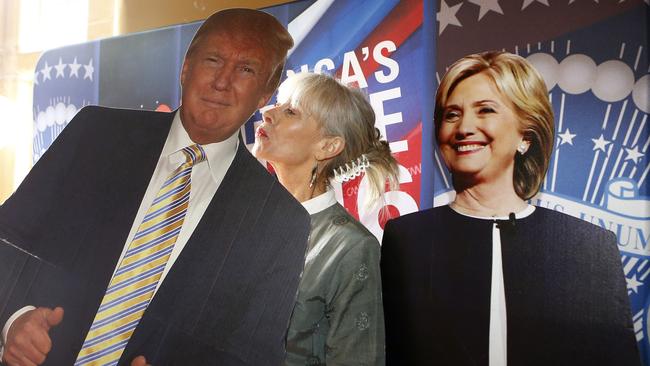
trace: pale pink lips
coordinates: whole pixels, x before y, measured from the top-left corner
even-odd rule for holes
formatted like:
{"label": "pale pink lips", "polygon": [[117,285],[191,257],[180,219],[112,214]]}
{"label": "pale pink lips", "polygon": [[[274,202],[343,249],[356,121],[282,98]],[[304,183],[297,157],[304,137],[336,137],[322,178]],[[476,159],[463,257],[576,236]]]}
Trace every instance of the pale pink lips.
{"label": "pale pink lips", "polygon": [[257,137],[261,137],[268,138],[268,136],[266,132],[262,127],[258,127],[256,131],[256,135]]}

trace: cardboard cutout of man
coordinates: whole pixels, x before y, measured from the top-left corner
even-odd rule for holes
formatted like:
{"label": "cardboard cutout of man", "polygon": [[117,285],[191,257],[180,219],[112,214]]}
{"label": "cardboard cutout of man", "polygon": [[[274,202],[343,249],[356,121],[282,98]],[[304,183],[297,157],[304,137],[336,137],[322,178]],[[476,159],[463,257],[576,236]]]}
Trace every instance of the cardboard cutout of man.
{"label": "cardboard cutout of man", "polygon": [[[309,224],[308,214],[250,154],[238,137],[238,130],[256,110],[268,102],[280,80],[288,49],[294,44],[289,34],[273,16],[251,9],[229,9],[212,14],[198,30],[189,47],[181,72],[182,106],[173,114],[92,107],[82,109],[32,170],[18,189],[0,208],[0,236],[34,255],[21,263],[20,275],[13,276],[8,297],[0,302],[0,326],[4,325],[2,362],[9,365],[55,365],[88,364],[113,359],[123,365],[135,360],[152,364],[279,365],[284,355],[284,338],[304,260]],[[122,273],[159,199],[170,177],[185,160],[183,148],[199,143],[207,161],[196,161],[191,168],[189,198],[167,259],[158,265],[161,278],[149,281],[153,294],[129,332],[119,330],[93,338],[97,327],[103,324],[102,316],[112,285]],[[110,342],[106,351],[96,344]],[[119,316],[138,311],[127,308]]]}

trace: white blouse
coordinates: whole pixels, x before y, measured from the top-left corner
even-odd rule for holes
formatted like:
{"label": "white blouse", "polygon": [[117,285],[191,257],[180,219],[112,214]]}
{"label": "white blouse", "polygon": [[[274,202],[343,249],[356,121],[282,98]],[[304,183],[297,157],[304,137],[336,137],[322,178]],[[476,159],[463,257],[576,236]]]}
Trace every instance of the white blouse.
{"label": "white blouse", "polygon": [[[487,217],[475,216],[460,212],[449,206],[457,213],[467,217],[494,221],[492,232],[492,259],[491,282],[489,341],[489,366],[507,366],[507,323],[505,294],[503,272],[501,243],[500,236],[500,229],[497,224],[496,220],[509,220],[509,217]],[[529,205],[524,209],[514,215],[518,219],[523,218],[532,214],[535,210],[535,206]]]}

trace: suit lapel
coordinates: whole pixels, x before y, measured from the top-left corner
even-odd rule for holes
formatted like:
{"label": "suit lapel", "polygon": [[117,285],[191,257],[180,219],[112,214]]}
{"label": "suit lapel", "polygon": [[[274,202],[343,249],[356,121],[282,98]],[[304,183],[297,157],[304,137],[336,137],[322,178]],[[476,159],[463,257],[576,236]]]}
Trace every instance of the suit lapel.
{"label": "suit lapel", "polygon": [[[208,307],[217,306],[221,308],[218,314],[237,314],[227,309],[238,305],[233,302],[237,292],[243,290],[234,282],[225,286],[221,280],[221,272],[233,273],[232,269],[224,267],[233,265],[233,246],[238,237],[242,235],[241,230],[249,229],[259,218],[260,213],[258,209],[250,209],[259,206],[261,198],[269,195],[270,185],[251,183],[249,171],[252,164],[259,164],[251,157],[244,144],[240,142],[237,153],[222,182],[189,240],[160,287],[144,315],[143,320],[132,337],[123,356],[124,361],[136,356],[135,350],[156,355],[164,343],[157,339],[162,331],[156,328],[166,328],[171,338],[176,333],[192,334],[198,327],[213,328],[200,322],[206,317],[203,311],[214,311]],[[237,319],[212,319],[220,323],[219,330],[220,334],[228,334],[230,325],[237,323]],[[144,326],[145,321],[152,323]],[[218,292],[212,292],[218,288]]]}
{"label": "suit lapel", "polygon": [[[139,114],[130,121],[125,121],[121,123],[125,140],[118,149],[113,149],[110,154],[114,157],[108,160],[110,165],[104,167],[102,175],[107,181],[97,183],[101,188],[95,190],[103,196],[107,206],[114,206],[110,211],[120,213],[113,218],[116,222],[110,225],[110,232],[101,234],[111,236],[106,240],[99,241],[103,244],[101,249],[106,250],[104,254],[113,259],[109,266],[114,267],[132,226],[165,142],[173,118],[173,114],[156,113],[147,115]],[[111,278],[112,268],[106,275],[106,283]]]}
{"label": "suit lapel", "polygon": [[[67,211],[61,213],[62,216],[75,218],[76,230],[65,243],[70,247],[66,257],[60,261],[61,266],[85,281],[85,293],[81,296],[84,305],[78,311],[67,314],[62,327],[70,327],[68,333],[70,348],[58,352],[65,352],[70,359],[59,364],[65,364],[74,360],[99,306],[116,265],[163,146],[173,118],[172,114],[104,110],[99,113],[87,115],[83,123],[92,123],[91,132],[79,144],[76,154],[71,156],[73,171],[78,174],[66,188],[66,196],[75,197],[68,205]],[[79,301],[71,297],[72,302]]]}

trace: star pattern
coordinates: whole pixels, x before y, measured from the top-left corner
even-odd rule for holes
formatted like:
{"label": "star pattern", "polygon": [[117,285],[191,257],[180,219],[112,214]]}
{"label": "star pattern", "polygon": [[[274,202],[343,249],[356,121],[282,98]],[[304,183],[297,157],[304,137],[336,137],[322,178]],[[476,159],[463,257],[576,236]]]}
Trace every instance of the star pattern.
{"label": "star pattern", "polygon": [[46,60],[44,67],[39,71],[42,73],[43,77],[43,81],[47,80],[51,80],[51,76],[50,73],[52,68],[53,67],[48,65],[47,61]]}
{"label": "star pattern", "polygon": [[92,82],[93,80],[93,78],[94,68],[92,64],[93,62],[92,57],[87,65],[84,64],[83,66],[85,71],[84,79],[89,78]]}
{"label": "star pattern", "polygon": [[480,21],[487,12],[492,11],[498,13],[502,15],[504,14],[497,0],[469,0],[469,2],[479,6],[480,7],[479,12],[478,20]]}
{"label": "star pattern", "polygon": [[439,23],[439,36],[445,30],[448,25],[454,25],[462,27],[462,25],[456,16],[456,14],[462,5],[462,2],[450,7],[447,5],[445,0],[441,1],[440,11],[436,14],[436,19]]}
{"label": "star pattern", "polygon": [[638,146],[633,147],[635,148],[625,148],[627,155],[624,161],[631,160],[636,164],[641,157],[645,154],[640,152],[639,153]]}
{"label": "star pattern", "polygon": [[548,0],[524,0],[522,7],[522,11],[523,10],[531,4],[535,2],[538,2],[546,6],[549,6]]}
{"label": "star pattern", "polygon": [[630,278],[626,277],[627,287],[628,290],[632,290],[634,293],[638,293],[638,287],[642,285],[643,285],[643,283],[637,280],[636,274],[635,274]]}
{"label": "star pattern", "polygon": [[58,64],[53,67],[56,69],[56,74],[55,78],[64,77],[65,77],[64,71],[67,66],[67,64],[65,64],[62,62],[62,58],[60,56]]}
{"label": "star pattern", "polygon": [[561,138],[560,145],[560,146],[566,143],[573,145],[573,138],[577,136],[576,135],[571,133],[569,128],[567,128],[564,133],[560,134],[557,135]]}
{"label": "star pattern", "polygon": [[74,76],[78,78],[79,77],[78,72],[79,69],[82,65],[77,62],[77,57],[75,57],[73,63],[69,64],[70,69],[70,73],[69,75],[70,77]]}
{"label": "star pattern", "polygon": [[593,141],[594,145],[593,150],[601,150],[604,152],[606,152],[606,147],[611,141],[605,140],[603,135],[602,133],[598,139],[590,139]]}
{"label": "star pattern", "polygon": [[[83,79],[88,79],[93,83],[95,68],[93,64],[93,60],[91,57],[87,64],[79,63],[76,56],[71,63],[65,63],[63,57],[58,57],[58,63],[51,65],[49,64],[48,60],[44,60],[41,68],[35,71],[33,81],[34,85],[38,85],[42,84],[46,81],[60,78],[65,79],[66,77],[73,78],[71,77],[80,78],[79,72],[83,66],[84,74]],[[52,76],[52,68],[56,71],[55,76]],[[69,68],[69,72],[66,76],[66,68]]]}

